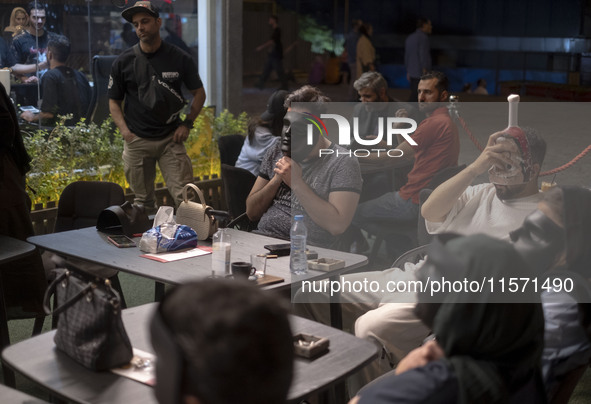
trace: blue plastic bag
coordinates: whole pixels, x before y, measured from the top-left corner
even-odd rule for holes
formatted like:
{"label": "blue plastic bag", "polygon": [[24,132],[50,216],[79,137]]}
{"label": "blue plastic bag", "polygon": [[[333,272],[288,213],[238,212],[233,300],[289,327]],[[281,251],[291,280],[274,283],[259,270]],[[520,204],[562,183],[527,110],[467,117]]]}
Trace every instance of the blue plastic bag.
{"label": "blue plastic bag", "polygon": [[197,247],[198,240],[196,232],[192,228],[188,226],[171,223],[165,223],[145,231],[142,236],[139,247],[142,251],[150,253],[157,253],[175,251]]}

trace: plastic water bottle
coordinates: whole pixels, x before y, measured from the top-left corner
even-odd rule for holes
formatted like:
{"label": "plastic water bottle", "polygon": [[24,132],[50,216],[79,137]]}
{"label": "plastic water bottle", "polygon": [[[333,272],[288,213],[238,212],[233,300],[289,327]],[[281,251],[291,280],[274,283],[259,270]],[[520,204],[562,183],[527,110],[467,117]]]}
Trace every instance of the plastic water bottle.
{"label": "plastic water bottle", "polygon": [[294,218],[294,222],[290,231],[291,246],[290,257],[290,271],[294,274],[299,275],[307,273],[308,268],[306,252],[307,234],[307,229],[303,220],[303,215],[296,215]]}
{"label": "plastic water bottle", "polygon": [[231,244],[231,235],[227,233],[225,228],[221,228],[212,236],[212,277],[224,277],[230,275]]}

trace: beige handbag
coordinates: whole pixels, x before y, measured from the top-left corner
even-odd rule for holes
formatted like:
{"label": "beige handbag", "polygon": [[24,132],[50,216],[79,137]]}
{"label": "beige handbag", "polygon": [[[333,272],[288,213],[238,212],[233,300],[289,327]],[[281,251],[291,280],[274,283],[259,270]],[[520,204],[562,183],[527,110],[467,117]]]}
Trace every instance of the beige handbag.
{"label": "beige handbag", "polygon": [[[212,208],[206,205],[202,191],[195,185],[190,183],[185,185],[182,191],[183,200],[178,207],[176,215],[176,222],[182,225],[186,225],[194,229],[197,234],[198,240],[204,240],[212,236],[217,231],[218,225],[216,220],[208,213]],[[191,188],[199,199],[201,203],[198,203],[188,199],[187,192]]]}

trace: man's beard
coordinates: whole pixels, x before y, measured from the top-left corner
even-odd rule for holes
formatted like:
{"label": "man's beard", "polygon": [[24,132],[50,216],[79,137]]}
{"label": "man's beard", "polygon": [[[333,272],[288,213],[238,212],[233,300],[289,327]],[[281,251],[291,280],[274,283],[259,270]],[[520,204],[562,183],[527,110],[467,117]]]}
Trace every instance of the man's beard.
{"label": "man's beard", "polygon": [[507,200],[514,199],[523,192],[526,188],[528,183],[522,183],[524,184],[508,185],[502,185],[494,184],[496,192],[497,197],[501,200]]}

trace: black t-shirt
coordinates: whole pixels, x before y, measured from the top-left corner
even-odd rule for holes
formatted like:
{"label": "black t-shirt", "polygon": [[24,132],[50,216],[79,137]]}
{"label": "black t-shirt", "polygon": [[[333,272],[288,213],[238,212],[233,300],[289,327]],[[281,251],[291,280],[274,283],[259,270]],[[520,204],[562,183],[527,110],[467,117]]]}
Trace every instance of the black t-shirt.
{"label": "black t-shirt", "polygon": [[[138,86],[134,72],[134,62],[136,58],[133,47],[124,51],[113,63],[109,84],[109,99],[120,100],[125,99],[124,112],[125,121],[131,131],[139,137],[148,138],[161,138],[167,135],[179,126],[180,118],[168,124],[159,121],[138,99]],[[165,82],[178,93],[181,93],[182,83],[191,91],[204,87],[199,76],[197,67],[189,55],[175,46],[163,41],[159,49],[153,54],[144,53],[152,66]]]}
{"label": "black t-shirt", "polygon": [[42,90],[42,100],[41,111],[52,113],[55,116],[54,123],[59,115],[73,114],[73,118],[65,122],[68,124],[74,124],[81,118],[86,116],[89,107],[91,95],[91,90],[88,82],[84,74],[71,68],[64,66],[60,66],[48,71],[42,78],[41,84]]}
{"label": "black t-shirt", "polygon": [[[47,45],[50,39],[56,35],[54,32],[44,31],[44,34],[38,37],[38,48],[37,45],[37,38],[27,31],[25,31],[14,38],[11,47],[11,52],[14,58],[15,63],[22,64],[35,64],[39,53],[39,63],[46,61],[46,57]],[[48,70],[39,71],[41,76]]]}

